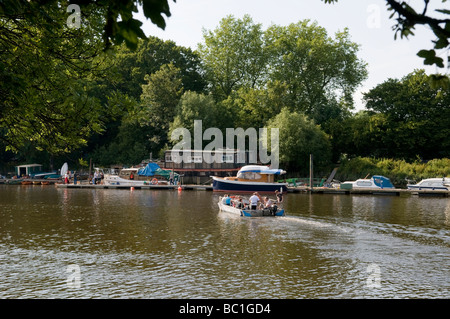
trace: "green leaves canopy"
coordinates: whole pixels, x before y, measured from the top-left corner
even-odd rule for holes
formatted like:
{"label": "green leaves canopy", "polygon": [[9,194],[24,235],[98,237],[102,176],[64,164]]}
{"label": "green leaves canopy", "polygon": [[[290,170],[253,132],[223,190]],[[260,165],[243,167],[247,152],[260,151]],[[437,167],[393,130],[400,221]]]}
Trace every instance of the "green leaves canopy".
{"label": "green leaves canopy", "polygon": [[[0,16],[0,87],[1,106],[0,111],[0,127],[3,132],[0,136],[6,143],[8,149],[15,151],[30,143],[38,149],[47,151],[52,154],[66,153],[87,143],[86,138],[94,132],[100,132],[102,128],[100,119],[101,109],[97,99],[90,94],[94,84],[93,79],[103,75],[103,58],[99,55],[101,51],[101,43],[96,36],[101,26],[101,18],[96,10],[86,10],[86,15],[90,16],[89,23],[82,28],[72,30],[66,26],[67,15],[62,13],[58,5],[49,4],[44,7],[35,8],[40,14],[25,12],[21,15],[10,14]],[[22,9],[19,2],[17,8]]]}

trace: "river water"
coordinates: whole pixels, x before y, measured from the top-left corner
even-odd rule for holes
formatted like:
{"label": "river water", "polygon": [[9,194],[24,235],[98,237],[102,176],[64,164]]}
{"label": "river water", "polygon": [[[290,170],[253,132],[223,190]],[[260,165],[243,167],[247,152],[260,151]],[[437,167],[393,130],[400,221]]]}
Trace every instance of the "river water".
{"label": "river water", "polygon": [[0,298],[418,298],[450,298],[450,199],[394,196],[288,194],[285,198],[286,218],[243,218],[220,212],[217,206],[218,194],[204,191],[82,189],[59,189],[52,186],[22,186],[0,185]]}

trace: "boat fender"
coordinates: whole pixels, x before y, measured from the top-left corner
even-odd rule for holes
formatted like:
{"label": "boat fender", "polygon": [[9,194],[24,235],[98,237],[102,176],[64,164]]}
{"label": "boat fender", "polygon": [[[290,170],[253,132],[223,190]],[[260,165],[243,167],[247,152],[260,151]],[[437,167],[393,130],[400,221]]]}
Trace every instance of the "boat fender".
{"label": "boat fender", "polygon": [[155,178],[154,177],[151,181],[151,184],[155,185],[158,184],[158,180]]}

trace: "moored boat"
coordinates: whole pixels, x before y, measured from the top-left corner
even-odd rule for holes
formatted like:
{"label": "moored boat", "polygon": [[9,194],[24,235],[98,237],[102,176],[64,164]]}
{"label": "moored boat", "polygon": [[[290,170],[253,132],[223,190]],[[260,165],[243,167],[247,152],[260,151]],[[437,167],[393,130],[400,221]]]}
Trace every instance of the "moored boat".
{"label": "moored boat", "polygon": [[450,178],[445,177],[443,178],[430,178],[421,180],[419,183],[413,184],[407,184],[407,188],[410,190],[450,190]]}
{"label": "moored boat", "polygon": [[210,176],[213,180],[213,191],[217,191],[228,192],[232,191],[237,192],[259,192],[266,193],[270,192],[272,193],[276,190],[283,192],[287,192],[287,183],[278,183],[274,181],[274,176],[284,174],[287,172],[281,169],[271,169],[267,166],[255,165],[248,165],[241,168],[238,172],[236,177],[227,177],[223,178],[214,176]]}
{"label": "moored boat", "polygon": [[169,170],[164,170],[160,168],[157,164],[153,163],[149,163],[145,168],[135,168],[125,169],[121,170],[120,174],[118,175],[114,173],[108,173],[104,174],[103,184],[106,185],[134,186],[155,185],[168,185],[170,179],[178,175]]}
{"label": "moored boat", "polygon": [[383,176],[377,175],[375,175],[371,177],[373,178],[367,179],[359,179],[355,181],[347,181],[343,183],[341,183],[340,188],[344,189],[347,188],[351,188],[355,189],[362,188],[381,189],[390,188],[395,188],[393,184],[391,182],[389,178]]}
{"label": "moored boat", "polygon": [[240,208],[237,207],[231,203],[230,205],[223,203],[223,197],[220,197],[218,204],[220,210],[226,212],[234,214],[243,217],[280,217],[285,215],[284,209],[279,209],[275,206],[270,208],[258,209],[250,209],[248,205],[244,205],[244,207]]}

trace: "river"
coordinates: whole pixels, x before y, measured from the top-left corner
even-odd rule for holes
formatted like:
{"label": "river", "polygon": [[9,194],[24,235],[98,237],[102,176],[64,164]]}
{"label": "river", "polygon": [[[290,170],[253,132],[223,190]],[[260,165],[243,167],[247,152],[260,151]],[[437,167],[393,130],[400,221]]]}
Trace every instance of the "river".
{"label": "river", "polygon": [[61,189],[51,186],[22,186],[0,185],[0,298],[449,298],[450,287],[450,199],[395,196],[288,194],[285,198],[286,218],[242,218],[218,211],[217,203],[219,195],[208,191],[81,189]]}

